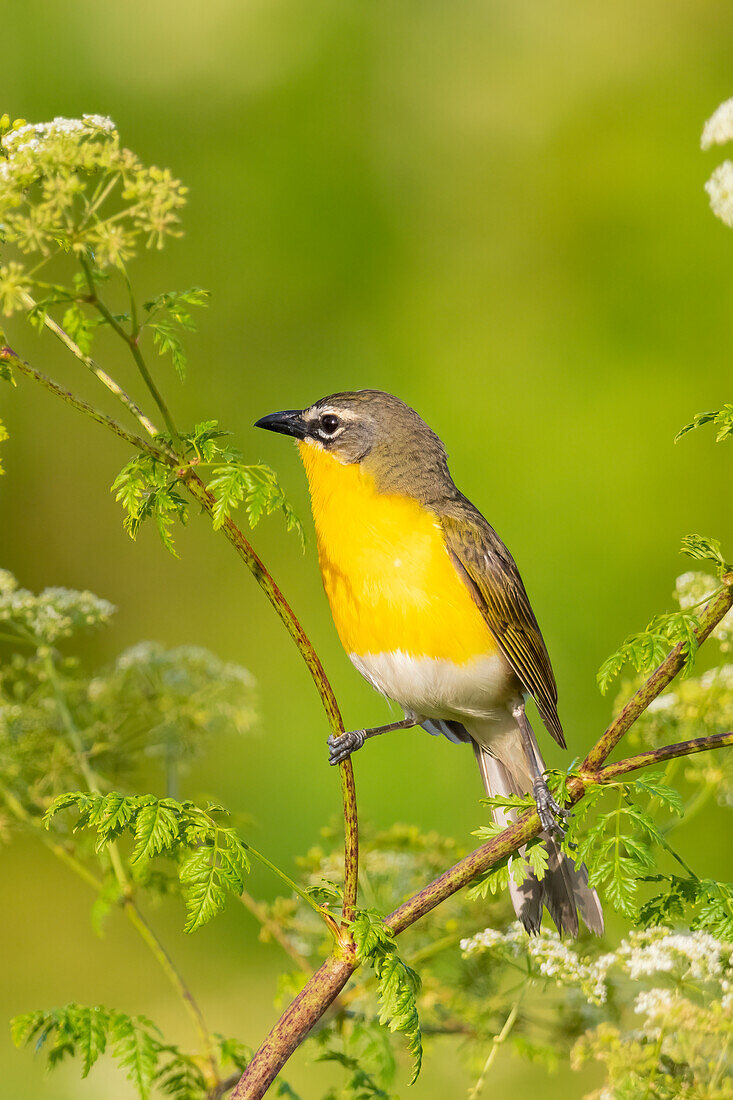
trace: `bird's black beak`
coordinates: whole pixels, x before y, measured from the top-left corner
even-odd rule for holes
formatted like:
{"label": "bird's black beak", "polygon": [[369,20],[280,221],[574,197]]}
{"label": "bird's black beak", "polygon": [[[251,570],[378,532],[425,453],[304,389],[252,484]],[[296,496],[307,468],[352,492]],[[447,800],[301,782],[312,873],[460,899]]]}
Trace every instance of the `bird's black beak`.
{"label": "bird's black beak", "polygon": [[254,426],[277,433],[289,435],[297,439],[304,439],[307,433],[301,410],[287,410],[267,415],[258,420]]}

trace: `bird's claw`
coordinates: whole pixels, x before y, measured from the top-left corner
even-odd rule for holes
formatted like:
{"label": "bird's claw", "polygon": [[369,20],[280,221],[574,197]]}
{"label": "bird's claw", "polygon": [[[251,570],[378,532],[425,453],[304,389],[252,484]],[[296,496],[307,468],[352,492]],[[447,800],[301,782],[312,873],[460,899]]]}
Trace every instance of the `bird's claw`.
{"label": "bird's claw", "polygon": [[570,816],[570,812],[559,805],[552,795],[543,777],[537,777],[533,785],[533,792],[539,817],[543,830],[551,833],[557,833],[564,837],[565,831],[562,822]]}
{"label": "bird's claw", "polygon": [[340,764],[345,760],[355,751],[364,745],[366,738],[365,730],[356,730],[346,732],[340,735],[331,735],[327,742],[329,750],[329,765],[334,766]]}

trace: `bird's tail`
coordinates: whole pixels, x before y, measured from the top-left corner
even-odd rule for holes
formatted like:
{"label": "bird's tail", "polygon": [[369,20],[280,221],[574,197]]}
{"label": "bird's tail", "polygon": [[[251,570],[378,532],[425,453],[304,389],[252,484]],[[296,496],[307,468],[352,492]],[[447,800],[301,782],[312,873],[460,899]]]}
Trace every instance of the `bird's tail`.
{"label": "bird's tail", "polygon": [[[510,879],[509,889],[516,914],[529,933],[537,933],[540,929],[543,906],[547,908],[559,932],[575,937],[579,928],[578,913],[592,932],[601,935],[604,929],[603,913],[597,894],[588,884],[587,872],[583,865],[576,866],[573,860],[562,852],[555,838],[546,832],[541,834],[548,853],[548,868],[540,881],[531,870],[520,885]],[[507,722],[492,720],[465,720],[465,726],[472,739],[476,757],[487,796],[523,795],[533,790],[533,780],[525,754],[520,731],[513,720],[507,715]],[[492,811],[496,822],[504,826],[516,818],[516,813],[510,809],[498,808]],[[543,760],[535,742],[538,761]]]}

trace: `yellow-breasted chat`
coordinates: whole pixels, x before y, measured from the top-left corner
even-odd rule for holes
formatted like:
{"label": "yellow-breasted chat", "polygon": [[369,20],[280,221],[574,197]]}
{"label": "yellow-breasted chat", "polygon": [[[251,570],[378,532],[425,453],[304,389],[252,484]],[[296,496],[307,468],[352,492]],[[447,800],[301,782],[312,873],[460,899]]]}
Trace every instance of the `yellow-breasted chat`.
{"label": "yellow-breasted chat", "polygon": [[[256,426],[295,438],[307,474],[323,582],[339,637],[354,666],[378,691],[404,708],[405,720],[329,738],[330,762],[335,765],[378,733],[418,726],[473,748],[488,795],[535,794],[550,865],[541,881],[532,874],[509,887],[516,914],[529,931],[538,931],[544,905],[561,932],[578,935],[578,912],[592,932],[603,932],[603,915],[596,893],[588,886],[586,870],[562,852],[556,836],[562,810],[554,802],[543,777],[544,762],[525,712],[525,698],[531,695],[549,732],[562,746],[566,744],[557,711],[557,689],[547,650],[515,562],[495,531],[452,481],[442,441],[411,407],[392,395],[372,389],[331,395],[302,410],[289,410],[264,416]],[[494,809],[494,817],[501,825],[512,818],[512,810]]]}

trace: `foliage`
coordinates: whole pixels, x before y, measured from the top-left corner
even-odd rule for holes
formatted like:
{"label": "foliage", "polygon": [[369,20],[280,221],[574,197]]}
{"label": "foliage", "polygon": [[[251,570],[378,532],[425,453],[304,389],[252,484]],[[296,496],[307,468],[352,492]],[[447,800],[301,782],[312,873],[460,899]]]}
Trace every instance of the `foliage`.
{"label": "foliage", "polygon": [[243,500],[250,526],[254,527],[262,516],[279,511],[284,516],[287,530],[296,532],[304,546],[303,528],[282,490],[273,471],[263,464],[245,464],[237,450],[222,443],[228,434],[220,429],[217,421],[211,420],[196,425],[191,433],[182,435],[180,440],[186,459],[178,469],[172,469],[169,463],[146,453],[134,456],[121,470],[112,485],[112,491],[125,510],[124,527],[134,540],[145,519],[153,518],[164,545],[176,556],[171,530],[175,518],[185,524],[188,517],[187,503],[181,495],[180,487],[188,468],[212,466],[212,474],[207,486],[213,497],[213,526],[218,530]]}
{"label": "foliage", "polygon": [[[303,540],[302,527],[270,467],[245,461],[239,452],[223,442],[227,435],[215,421],[203,421],[186,434],[178,432],[143,359],[147,340],[160,355],[168,356],[182,381],[188,365],[184,337],[196,331],[192,310],[209,305],[209,291],[197,286],[159,293],[138,307],[126,267],[142,247],[162,248],[168,237],[180,235],[180,212],[186,201],[186,189],[168,170],[145,166],[122,142],[111,119],[87,114],[81,119],[54,119],[51,123],[29,124],[4,117],[0,131],[0,222],[5,246],[13,249],[13,258],[0,266],[0,310],[7,316],[23,311],[30,323],[62,335],[69,349],[100,377],[91,355],[99,331],[108,328],[119,336],[136,363],[164,418],[166,430],[155,437],[163,452],[138,454],[126,463],[111,487],[125,510],[124,527],[134,540],[144,520],[152,519],[165,546],[174,556],[173,525],[187,522],[188,511],[181,484],[190,468],[211,469],[209,487],[214,499],[213,522],[218,529],[243,500],[251,527],[263,516],[278,512],[284,516],[287,528]],[[62,272],[70,262],[79,266],[63,281],[60,273],[52,283],[45,280],[45,268],[50,265]],[[0,377],[12,381],[9,365],[0,361]],[[125,302],[110,305],[107,299],[122,294]]]}
{"label": "foliage", "polygon": [[[462,856],[457,842],[401,824],[379,833],[360,830],[361,899],[351,921],[341,923],[344,863],[340,832],[326,829],[320,844],[299,861],[297,882],[242,840],[222,808],[178,796],[184,770],[217,731],[251,727],[253,686],[247,673],[201,649],[142,643],[124,652],[111,667],[89,670],[67,649],[81,631],[108,626],[114,608],[92,594],[52,588],[34,595],[0,570],[0,632],[9,656],[0,669],[0,836],[32,835],[93,890],[92,922],[100,933],[106,920],[124,916],[144,941],[197,1028],[198,1046],[191,1052],[170,1044],[147,1018],[78,1004],[24,1013],[13,1020],[13,1041],[45,1049],[50,1067],[77,1056],[83,1077],[109,1051],[143,1098],[154,1093],[186,1100],[212,1100],[228,1092],[253,1055],[241,1042],[212,1034],[194,995],[144,914],[164,894],[184,899],[189,932],[213,918],[233,896],[259,921],[262,939],[280,944],[294,964],[281,975],[280,995],[294,995],[340,938],[350,937],[361,968],[310,1042],[342,1076],[323,1100],[390,1098],[398,1067],[391,1032],[404,1036],[417,1078],[426,1043],[460,1035],[469,1065],[480,1073],[472,1095],[477,1096],[500,1044],[551,1069],[563,1061],[601,1061],[607,1074],[603,1095],[666,1097],[723,1097],[729,1078],[733,885],[699,877],[671,845],[669,834],[711,797],[731,799],[730,753],[679,765],[590,789],[571,816],[564,845],[623,918],[639,927],[605,954],[597,943],[570,945],[546,929],[534,939],[508,920],[506,885],[547,871],[548,852],[539,836],[405,931],[399,946],[383,916]],[[111,421],[113,430],[137,448],[112,485],[132,538],[149,518],[172,553],[174,524],[188,520],[187,491],[200,476],[214,527],[232,536],[232,515],[241,504],[251,526],[276,511],[302,539],[302,530],[271,469],[242,456],[215,419],[180,432],[146,361],[150,350],[168,358],[182,380],[187,366],[185,337],[194,331],[194,310],[209,303],[202,287],[161,292],[139,306],[126,267],[136,253],[178,235],[186,189],[166,170],[146,166],[122,145],[113,122],[98,116],[33,125],[0,119],[0,223],[5,254],[0,269],[0,309],[51,333],[122,405],[144,440]],[[730,665],[721,664],[658,698],[632,734],[645,747],[730,726],[733,702]],[[689,674],[697,651],[697,610],[719,589],[707,574],[688,573],[677,581],[678,610],[655,616],[643,632],[631,635],[598,671],[603,691],[628,663],[639,675],[650,671],[674,645],[682,645]],[[165,429],[161,431],[94,359],[100,332],[111,333],[136,366]],[[251,855],[288,885],[287,895],[267,903],[244,890]],[[483,800],[498,820],[480,826],[474,834],[486,840],[533,804],[530,796]],[[721,581],[729,570],[718,540],[689,534],[681,550],[696,561],[710,561]],[[733,168],[722,165],[707,184],[714,210],[731,223],[727,179]],[[714,421],[720,441],[732,433],[731,405],[697,417],[679,433]],[[710,143],[733,137],[733,106],[708,123]],[[10,366],[44,380],[6,348],[0,355],[0,378],[13,382]],[[733,614],[712,631],[722,655],[733,647]],[[568,789],[571,773],[554,776],[558,798]],[[288,1082],[278,1080],[275,1095],[296,1097]],[[634,688],[623,685],[617,707]],[[64,810],[77,814],[70,829]]]}
{"label": "foliage", "polygon": [[[140,1100],[147,1100],[154,1088],[158,1095],[175,1096],[182,1100],[207,1100],[211,1095],[211,1067],[184,1052],[177,1046],[163,1041],[161,1030],[145,1016],[132,1016],[100,1006],[90,1007],[71,1003],[56,1009],[32,1012],[16,1016],[11,1023],[11,1035],[16,1047],[33,1045],[37,1052],[44,1050],[50,1069],[68,1058],[81,1058],[81,1077],[86,1078],[99,1057],[109,1051],[132,1084]],[[251,1052],[235,1040],[215,1035],[213,1043],[221,1067],[233,1066],[241,1073],[251,1057]]]}
{"label": "foliage", "polygon": [[711,422],[717,429],[715,438],[715,442],[721,442],[733,435],[733,404],[727,403],[718,410],[697,414],[693,418],[689,423],[682,427],[675,438],[675,442],[679,440],[689,432]]}
{"label": "foliage", "polygon": [[417,1079],[421,1067],[423,1051],[416,997],[420,987],[420,979],[416,972],[405,964],[398,953],[393,932],[385,925],[381,916],[374,910],[358,910],[351,924],[351,932],[359,961],[372,967],[375,973],[380,1004],[379,1023],[387,1023],[390,1030],[402,1032],[407,1038],[409,1051],[413,1059],[412,1084]]}
{"label": "foliage", "polygon": [[[637,892],[649,871],[659,865],[660,849],[669,849],[669,845],[650,811],[655,803],[680,817],[684,811],[681,795],[664,782],[664,773],[645,771],[642,776],[625,783],[610,783],[590,789],[570,819],[563,845],[568,854],[587,865],[590,884],[604,889],[603,895],[619,912],[634,923],[638,917]],[[646,806],[641,805],[638,796],[646,797]],[[613,804],[601,812],[601,805],[607,805],[609,801]]]}
{"label": "foliage", "polygon": [[[597,678],[601,692],[605,694],[612,681],[628,662],[638,673],[648,674],[665,658],[672,647],[680,643],[687,658],[684,674],[689,675],[692,669],[698,645],[696,636],[699,620],[693,612],[713,598],[720,589],[705,582],[698,584],[697,598],[692,600],[684,585],[699,575],[687,574],[678,581],[676,596],[680,605],[680,610],[655,616],[643,631],[627,637],[618,650],[605,660],[598,671]],[[723,555],[719,541],[696,535],[689,535],[683,539],[681,552],[694,559],[713,562],[720,579],[731,570]],[[733,617],[729,615],[716,629],[714,636],[720,638],[721,632],[731,628],[726,625]]]}
{"label": "foliage", "polygon": [[176,855],[179,860],[178,872],[188,915],[184,931],[193,932],[206,923],[224,907],[228,893],[239,898],[244,888],[244,879],[250,868],[247,846],[233,828],[220,825],[212,813],[222,812],[220,806],[203,810],[188,801],[182,803],[172,798],[159,799],[151,795],[125,796],[114,792],[104,795],[94,793],[70,792],[56,798],[46,813],[45,822],[48,826],[58,812],[73,807],[79,812],[76,829],[90,828],[96,831],[96,851],[100,851],[127,831],[134,835],[135,844],[130,861],[131,869],[141,868],[143,875],[151,858],[163,854]]}

